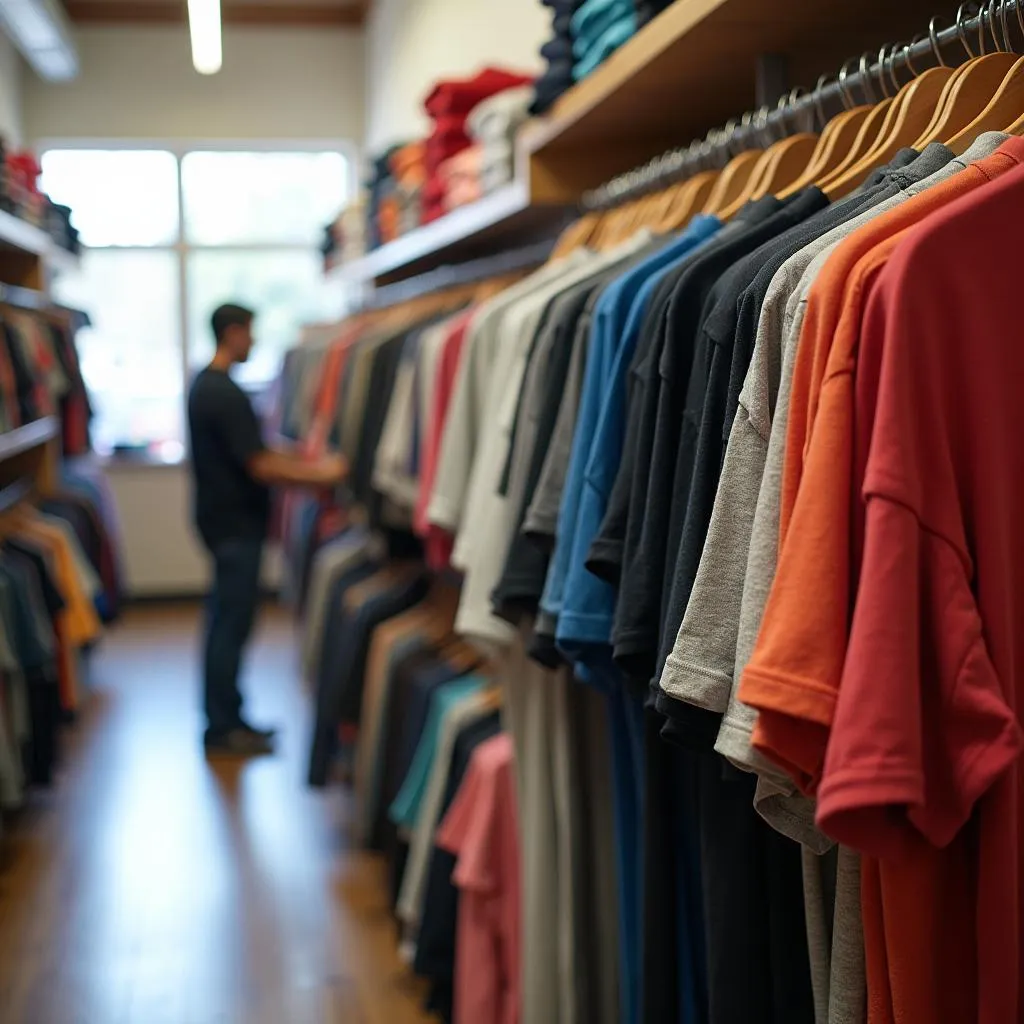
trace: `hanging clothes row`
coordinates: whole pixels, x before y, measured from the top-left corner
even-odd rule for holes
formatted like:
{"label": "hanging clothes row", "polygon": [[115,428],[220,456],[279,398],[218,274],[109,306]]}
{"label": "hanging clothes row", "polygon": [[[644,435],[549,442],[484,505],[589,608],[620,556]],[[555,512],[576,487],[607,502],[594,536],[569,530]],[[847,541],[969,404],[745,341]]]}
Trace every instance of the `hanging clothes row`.
{"label": "hanging clothes row", "polygon": [[63,515],[64,501],[59,497],[37,509],[25,503],[0,515],[0,812],[8,812],[22,805],[28,785],[50,785],[58,759],[60,727],[74,716],[81,702],[83,653],[99,638],[101,627],[95,604],[103,588],[79,541],[73,517]]}
{"label": "hanging clothes row", "polygon": [[56,310],[28,310],[0,304],[0,433],[47,416],[58,416],[61,422],[63,451],[69,455],[81,455],[90,451],[89,426],[91,411],[74,341],[74,322],[71,312]]}
{"label": "hanging clothes row", "polygon": [[[386,801],[406,830],[401,793],[413,764],[389,754],[383,735],[429,737],[422,700],[398,681],[417,670],[376,641],[401,644],[402,617],[434,597],[423,618],[471,647],[501,691],[509,763],[519,841],[511,859],[493,845],[486,865],[520,892],[513,1017],[524,1022],[1005,1022],[1021,1019],[1021,748],[1017,667],[1024,653],[1014,614],[1024,594],[1024,559],[1013,524],[1024,467],[1013,424],[1024,355],[1016,341],[1013,242],[1024,220],[1024,107],[1007,6],[994,0],[980,21],[998,51],[925,71],[878,104],[852,102],[817,135],[804,132],[583,218],[566,233],[558,260],[468,309],[386,336],[362,386],[342,392],[332,414],[361,421],[352,488],[369,521],[343,529],[313,556],[304,622],[319,704],[310,780],[320,785],[349,737],[366,838]],[[389,503],[427,539],[446,537],[462,582],[455,610],[442,603],[422,558],[371,551]],[[461,338],[447,379],[423,337]],[[447,817],[433,834],[432,869],[452,837]],[[415,403],[426,377],[436,397],[424,422]],[[434,906],[420,904],[416,965]],[[469,1015],[456,985],[455,1020],[496,1019]],[[326,637],[338,637],[338,657],[325,668]],[[433,800],[413,828],[434,829]],[[464,782],[448,812],[459,820]],[[437,436],[434,456],[416,442]]]}

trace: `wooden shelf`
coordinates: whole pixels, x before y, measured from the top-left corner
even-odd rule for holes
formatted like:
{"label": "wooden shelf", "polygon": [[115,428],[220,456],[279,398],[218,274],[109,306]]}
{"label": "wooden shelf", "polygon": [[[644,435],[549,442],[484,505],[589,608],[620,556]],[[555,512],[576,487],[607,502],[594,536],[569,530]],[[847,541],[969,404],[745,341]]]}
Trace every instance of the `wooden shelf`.
{"label": "wooden shelf", "polygon": [[58,246],[45,231],[4,211],[0,211],[0,279],[6,283],[28,288],[45,289],[51,272],[58,273],[72,270],[78,266],[78,257]]}
{"label": "wooden shelf", "polygon": [[460,263],[493,254],[497,250],[552,237],[567,223],[572,211],[563,204],[532,204],[529,186],[518,180],[475,203],[451,212],[435,222],[419,228],[357,260],[334,269],[330,274],[337,279],[359,284],[389,284],[451,264]]}
{"label": "wooden shelf", "polygon": [[563,96],[547,117],[526,127],[522,141],[529,156],[533,201],[567,201],[668,149],[681,146],[755,107],[756,58],[768,54],[784,57],[789,83],[811,87],[821,73],[835,74],[843,61],[863,51],[876,55],[880,47],[925,31],[932,15],[955,12],[953,0],[855,0],[677,0],[585,79]]}

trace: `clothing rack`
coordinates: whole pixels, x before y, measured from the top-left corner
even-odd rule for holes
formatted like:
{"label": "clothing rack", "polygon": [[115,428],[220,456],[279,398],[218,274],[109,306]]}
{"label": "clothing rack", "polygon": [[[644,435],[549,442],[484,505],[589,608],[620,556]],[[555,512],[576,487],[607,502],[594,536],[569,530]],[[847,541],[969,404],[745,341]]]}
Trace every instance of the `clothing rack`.
{"label": "clothing rack", "polygon": [[[708,132],[706,137],[667,152],[583,195],[580,206],[586,212],[599,211],[683,180],[702,170],[724,167],[731,157],[750,148],[762,148],[795,132],[819,129],[835,114],[858,105],[859,100],[868,104],[894,96],[904,84],[899,81],[898,72],[906,70],[915,78],[928,67],[949,66],[942,50],[960,45],[969,59],[995,51],[1017,53],[1024,44],[1012,44],[1012,11],[1024,38],[1024,0],[989,0],[980,4],[961,4],[952,27],[938,28],[938,18],[932,18],[926,31],[907,43],[882,46],[873,60],[869,52],[847,61],[830,82],[824,74],[809,93],[798,87],[782,97],[776,107],[763,106]],[[856,63],[856,71],[847,70]]]}
{"label": "clothing rack", "polygon": [[376,289],[364,309],[380,309],[389,307],[439,291],[478,283],[508,274],[531,269],[544,263],[553,249],[554,238],[529,245],[503,251],[495,255],[455,265],[448,265],[404,281]]}

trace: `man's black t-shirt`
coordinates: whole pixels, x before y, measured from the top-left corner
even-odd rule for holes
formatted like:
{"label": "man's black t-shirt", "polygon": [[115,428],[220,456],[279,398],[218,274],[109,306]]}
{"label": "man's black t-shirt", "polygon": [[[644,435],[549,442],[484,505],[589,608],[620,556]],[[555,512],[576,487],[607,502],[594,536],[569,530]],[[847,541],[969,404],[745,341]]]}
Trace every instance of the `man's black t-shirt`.
{"label": "man's black t-shirt", "polygon": [[259,423],[249,399],[227,373],[208,367],[198,374],[191,388],[188,408],[195,493],[195,521],[204,543],[211,549],[230,540],[263,540],[267,531],[270,508],[269,490],[250,476],[247,467],[249,460],[264,449]]}

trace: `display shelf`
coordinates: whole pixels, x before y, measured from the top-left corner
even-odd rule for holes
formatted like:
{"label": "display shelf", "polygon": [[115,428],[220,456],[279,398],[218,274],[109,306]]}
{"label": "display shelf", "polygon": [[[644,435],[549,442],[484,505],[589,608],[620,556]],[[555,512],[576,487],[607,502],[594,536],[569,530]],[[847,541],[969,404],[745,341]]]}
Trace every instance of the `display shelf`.
{"label": "display shelf", "polygon": [[338,279],[357,284],[389,284],[452,264],[461,263],[488,255],[499,249],[554,237],[568,221],[572,211],[565,204],[533,204],[528,184],[517,180],[477,202],[458,209],[379,248],[361,259],[336,267],[330,274]]}
{"label": "display shelf", "polygon": [[863,51],[876,55],[880,45],[909,39],[928,25],[931,15],[956,12],[949,0],[857,0],[775,0],[676,0],[590,75],[565,94],[546,117],[527,126],[521,139],[529,158],[533,201],[566,201],[670,148],[681,146],[755,106],[757,59],[765,54],[780,57],[789,84],[811,86],[822,72],[834,74],[843,61]]}
{"label": "display shelf", "polygon": [[43,289],[49,272],[61,273],[75,269],[78,265],[78,257],[57,245],[45,231],[5,211],[0,211],[0,278],[9,283]]}
{"label": "display shelf", "polygon": [[38,256],[48,256],[55,247],[50,237],[41,229],[5,211],[0,211],[0,247],[16,250]]}
{"label": "display shelf", "polygon": [[0,435],[0,465],[31,451],[45,445],[59,436],[59,427],[57,418],[47,417]]}
{"label": "display shelf", "polygon": [[47,417],[0,435],[0,488],[6,488],[17,482],[27,482],[34,491],[41,494],[52,493],[58,484],[60,459],[60,425],[55,417]]}

